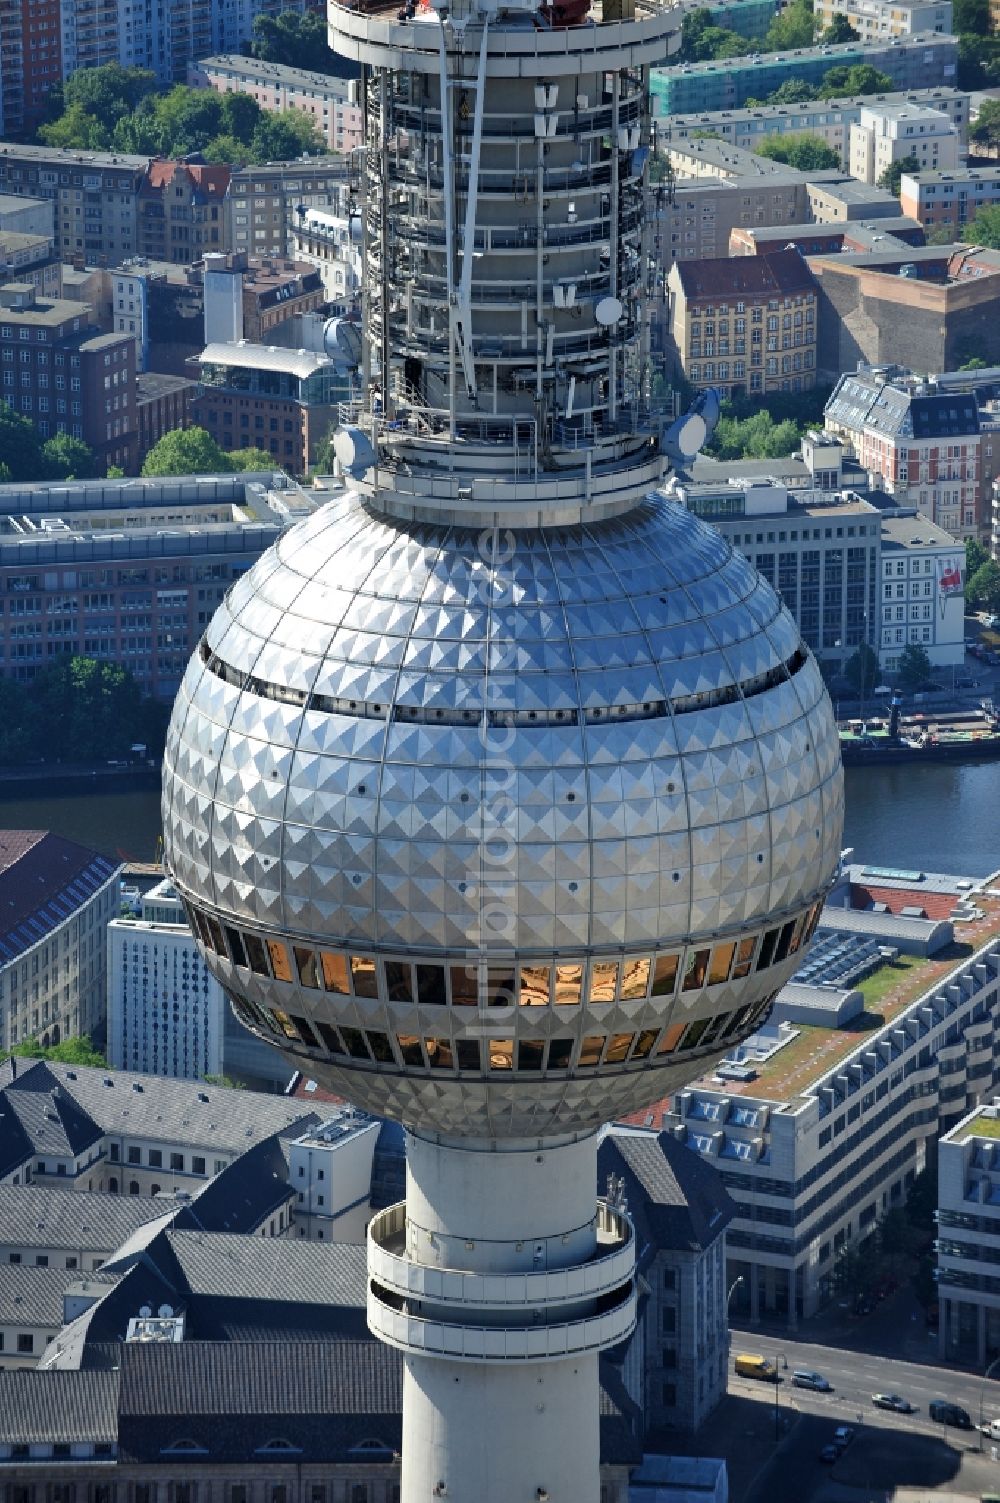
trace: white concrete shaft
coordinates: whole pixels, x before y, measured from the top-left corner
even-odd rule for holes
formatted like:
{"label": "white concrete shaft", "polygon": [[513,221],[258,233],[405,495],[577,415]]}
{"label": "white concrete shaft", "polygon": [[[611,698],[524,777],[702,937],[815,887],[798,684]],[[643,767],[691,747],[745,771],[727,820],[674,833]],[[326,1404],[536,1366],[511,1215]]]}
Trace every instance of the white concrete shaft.
{"label": "white concrete shaft", "polygon": [[[423,1503],[437,1495],[467,1503],[536,1503],[540,1497],[599,1503],[599,1355],[596,1349],[561,1360],[457,1361],[409,1353],[404,1356],[402,1503]],[[415,1261],[471,1271],[513,1272],[578,1264],[596,1254],[596,1134],[548,1141],[436,1141],[410,1132],[407,1144],[407,1255]],[[483,1311],[450,1301],[448,1319],[478,1324]]]}
{"label": "white concrete shaft", "polygon": [[[565,1361],[537,1363],[463,1363],[408,1355],[404,1357],[401,1503],[426,1503],[441,1495],[453,1503],[538,1503],[539,1488],[556,1503],[599,1503],[599,1404],[598,1353],[593,1352]],[[446,1492],[434,1492],[443,1482]]]}

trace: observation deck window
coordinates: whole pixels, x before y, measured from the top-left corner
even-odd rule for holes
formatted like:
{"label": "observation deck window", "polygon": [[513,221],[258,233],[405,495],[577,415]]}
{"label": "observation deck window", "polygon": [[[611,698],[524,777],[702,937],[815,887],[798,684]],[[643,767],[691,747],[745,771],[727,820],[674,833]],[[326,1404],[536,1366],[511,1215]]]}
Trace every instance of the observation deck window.
{"label": "observation deck window", "polygon": [[554,1000],[556,1005],[580,1005],[583,974],[583,964],[572,962],[555,966],[555,991]]}
{"label": "observation deck window", "polygon": [[635,1060],[647,1058],[651,1052],[657,1036],[657,1030],[645,1030],[638,1034],[631,1058]]}
{"label": "observation deck window", "polygon": [[353,1058],[366,1061],[370,1058],[364,1035],[360,1030],[349,1027],[341,1026],[340,1032],[349,1055]]}
{"label": "observation deck window", "polygon": [[224,928],[225,936],[229,946],[229,951],[234,964],[248,968],[248,962],[245,948],[239,931],[227,924]]}
{"label": "observation deck window", "polygon": [[261,940],[255,934],[245,933],[245,944],[251,970],[260,975],[269,976],[270,972],[268,968],[265,949]]}
{"label": "observation deck window", "polygon": [[665,1031],[656,1050],[656,1055],[671,1054],[677,1047],[685,1031],[687,1025],[683,1023],[670,1025]]}
{"label": "observation deck window", "polygon": [[717,945],[713,950],[708,976],[708,985],[721,984],[728,979],[737,943],[733,941],[728,943]]}
{"label": "observation deck window", "polygon": [[452,1045],[449,1039],[425,1038],[424,1045],[429,1063],[431,1068],[452,1069],[455,1064]]}
{"label": "observation deck window", "polygon": [[550,1041],[548,1060],[548,1070],[564,1070],[568,1068],[572,1056],[573,1044],[572,1039],[554,1039]]}
{"label": "observation deck window", "polygon": [[514,1005],[516,993],[516,975],[508,968],[498,969],[491,968],[487,969],[485,1002],[488,1007],[507,1007]]}
{"label": "observation deck window", "polygon": [[682,991],[690,991],[699,990],[704,986],[709,962],[710,953],[708,949],[691,951],[688,953],[682,986]]}
{"label": "observation deck window", "polygon": [[397,1034],[396,1040],[400,1056],[404,1065],[424,1068],[424,1057],[422,1052],[420,1039],[417,1035]]}
{"label": "observation deck window", "polygon": [[480,1045],[478,1040],[460,1040],[456,1041],[457,1060],[459,1069],[465,1071],[469,1070],[476,1071],[481,1070],[481,1064]]}
{"label": "observation deck window", "polygon": [[451,998],[453,1006],[478,1006],[478,972],[477,967],[468,965],[450,967]]}
{"label": "observation deck window", "polygon": [[347,966],[346,957],[335,952],[321,951],[322,972],[325,989],[330,992],[344,995],[350,993],[350,984]]}
{"label": "observation deck window", "polygon": [[518,1046],[517,1069],[523,1071],[537,1072],[541,1071],[543,1063],[544,1045],[542,1041],[525,1040],[520,1042]]}
{"label": "observation deck window", "polygon": [[589,998],[590,1003],[605,1003],[614,1001],[618,982],[619,966],[617,962],[606,962],[594,961],[591,967]]}
{"label": "observation deck window", "polygon": [[623,1063],[628,1056],[634,1038],[634,1034],[620,1034],[612,1036],[605,1058],[605,1064]]}
{"label": "observation deck window", "polygon": [[275,979],[282,981],[289,982],[293,980],[292,971],[287,948],[283,942],[269,938],[266,943]]}
{"label": "observation deck window", "polygon": [[657,956],[654,969],[651,996],[673,996],[676,986],[679,958],[677,953]]}
{"label": "observation deck window", "polygon": [[548,966],[529,966],[520,968],[520,984],[519,1001],[521,1006],[544,1006],[548,1004],[551,990],[552,968]]}
{"label": "observation deck window", "polygon": [[[446,1005],[447,997],[445,967],[432,964],[417,964],[415,968],[417,999],[422,1005]],[[389,963],[386,968],[388,982]]]}
{"label": "observation deck window", "polygon": [[295,946],[293,951],[301,983],[307,988],[315,990],[321,989],[320,971],[316,955],[314,951]]}
{"label": "observation deck window", "polygon": [[594,1068],[598,1065],[605,1042],[606,1036],[592,1036],[585,1036],[581,1045],[578,1063],[578,1068]]}
{"label": "observation deck window", "polygon": [[378,981],[375,961],[372,957],[352,955],[350,961],[354,992],[356,996],[376,999],[378,995]]}
{"label": "observation deck window", "polygon": [[511,1071],[513,1067],[513,1041],[509,1039],[492,1039],[488,1041],[489,1059],[489,1068],[491,1072],[504,1071]]}
{"label": "observation deck window", "polygon": [[633,1000],[645,998],[648,990],[651,962],[649,957],[627,957],[623,964],[620,996],[622,1000]]}
{"label": "observation deck window", "polygon": [[735,963],[733,967],[732,974],[733,979],[745,978],[750,975],[753,967],[753,959],[757,941],[757,935],[740,941],[737,951]]}

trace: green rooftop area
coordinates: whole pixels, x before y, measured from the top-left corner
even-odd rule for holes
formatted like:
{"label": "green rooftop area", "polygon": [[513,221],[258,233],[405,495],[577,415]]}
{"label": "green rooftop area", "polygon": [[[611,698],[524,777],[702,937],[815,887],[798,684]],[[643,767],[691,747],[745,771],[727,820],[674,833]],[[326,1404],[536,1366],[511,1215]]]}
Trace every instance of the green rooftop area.
{"label": "green rooftop area", "polygon": [[948,1134],[949,1138],[963,1140],[970,1137],[1000,1138],[1000,1117],[980,1113],[970,1122]]}
{"label": "green rooftop area", "polygon": [[[861,1046],[867,1036],[894,1022],[909,1006],[936,988],[984,944],[1000,935],[1000,900],[974,895],[973,902],[985,910],[985,917],[971,924],[961,924],[956,927],[957,940],[931,959],[906,955],[881,966],[857,986],[864,996],[864,1011],[842,1029],[794,1024],[797,1036],[757,1068],[756,1079],[747,1082],[725,1081],[721,1087],[706,1077],[699,1082],[704,1087],[780,1103],[789,1102]],[[1000,1122],[984,1119],[992,1124],[994,1135],[1000,1137]]]}

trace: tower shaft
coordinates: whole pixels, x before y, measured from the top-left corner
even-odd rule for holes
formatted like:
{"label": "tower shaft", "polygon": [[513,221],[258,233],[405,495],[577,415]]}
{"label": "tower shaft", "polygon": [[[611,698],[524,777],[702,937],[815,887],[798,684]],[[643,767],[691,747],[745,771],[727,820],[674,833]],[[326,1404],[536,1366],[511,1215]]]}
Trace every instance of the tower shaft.
{"label": "tower shaft", "polygon": [[535,1503],[545,1496],[597,1503],[599,1491],[598,1363],[600,1351],[626,1340],[635,1325],[634,1238],[627,1216],[594,1196],[597,1134],[534,1142],[437,1139],[411,1132],[407,1144],[407,1200],[374,1218],[369,1230],[369,1321],[374,1333],[404,1352],[402,1503],[439,1496],[485,1503]]}

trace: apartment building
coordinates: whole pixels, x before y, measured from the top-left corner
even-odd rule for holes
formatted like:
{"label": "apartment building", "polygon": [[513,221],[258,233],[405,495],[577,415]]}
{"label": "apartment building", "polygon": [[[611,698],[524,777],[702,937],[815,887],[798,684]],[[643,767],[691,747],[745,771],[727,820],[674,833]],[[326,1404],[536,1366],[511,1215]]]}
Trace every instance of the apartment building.
{"label": "apartment building", "polygon": [[226,249],[226,197],[232,170],[227,166],[157,160],[150,164],[138,193],[137,248],[139,254],[152,260],[186,266],[201,259],[206,253]]}
{"label": "apartment building", "polygon": [[348,182],[349,163],[346,154],[321,158],[303,158],[296,161],[238,168],[233,171],[228,194],[228,220],[229,248],[257,255],[287,255],[292,253],[290,225],[310,208],[339,210],[342,194]]}
{"label": "apartment building", "polygon": [[[80,1035],[104,1035],[106,977],[103,930],[119,907],[118,878],[120,866],[99,853],[49,832],[33,830],[0,831],[0,911],[3,915],[2,960],[0,967],[0,1052],[33,1038],[47,1045]],[[8,593],[7,610],[15,623],[23,619],[18,612],[19,598]]]}
{"label": "apartment building", "polygon": [[904,37],[919,33],[950,33],[952,29],[952,0],[815,0],[814,13],[822,27],[830,26],[835,14],[844,15],[863,41],[877,41],[889,37]]}
{"label": "apartment building", "polygon": [[2,141],[0,145],[0,194],[47,201],[53,205],[55,246],[63,260],[79,259],[88,265],[116,265],[138,250],[138,195],[152,159],[146,156],[64,150]]}
{"label": "apartment building", "polygon": [[[992,426],[984,436],[979,397],[969,384],[963,391],[961,376],[948,383],[916,376],[898,367],[861,369],[841,377],[825,409],[826,430],[839,435],[871,478],[901,506],[911,507],[950,541],[988,536],[994,436]],[[983,465],[988,458],[987,477],[984,482]]]}
{"label": "apartment building", "polygon": [[26,682],[53,656],[74,652],[124,663],[150,694],[171,702],[197,641],[232,581],[245,572],[290,523],[314,508],[319,497],[293,488],[284,476],[269,473],[148,480],[57,482],[0,486],[0,593],[7,603],[0,617],[0,672]]}
{"label": "apartment building", "polygon": [[136,379],[136,407],[138,434],[138,452],[141,460],[168,432],[193,426],[192,405],[197,387],[197,383],[188,378],[153,372],[138,375]]}
{"label": "apartment building", "polygon": [[108,1019],[107,1056],[114,1067],[180,1079],[197,1080],[222,1073],[224,996],[218,982],[210,975],[195,944],[182,907],[169,881],[165,879],[141,898],[138,915],[113,919],[107,930]]}
{"label": "apartment building", "polygon": [[[757,1318],[785,1318],[792,1329],[831,1296],[834,1262],[842,1249],[864,1242],[887,1209],[900,1205],[939,1133],[946,1132],[996,1087],[997,1018],[1000,999],[1000,901],[970,879],[850,867],[827,902],[809,955],[810,980],[790,988],[810,998],[811,1048],[796,1022],[777,1019],[700,1081],[676,1093],[664,1111],[647,1114],[717,1166],[738,1210],[727,1234],[727,1285],[742,1278],[734,1305]],[[868,977],[877,978],[878,1009],[868,1013],[864,990]],[[909,952],[911,964],[896,971],[883,950]],[[941,957],[952,938],[968,952],[959,960]],[[841,1003],[854,992],[856,1016],[846,1027]],[[867,975],[852,982],[858,963]]]}
{"label": "apartment building", "polygon": [[926,653],[933,668],[953,668],[965,664],[964,605],[965,550],[954,537],[915,512],[908,516],[885,515],[882,520],[880,632],[879,659],[886,673],[897,671],[900,657],[907,645],[919,645]]}
{"label": "apartment building", "polygon": [[13,281],[30,284],[40,297],[58,297],[62,290],[62,266],[54,251],[53,236],[8,231],[0,228],[0,285]]}
{"label": "apartment building", "polygon": [[136,468],[137,423],[135,409],[135,345],[125,336],[101,333],[93,326],[88,305],[60,298],[38,297],[32,283],[12,282],[0,287],[0,394],[16,411],[36,424],[42,438],[65,432],[88,443],[101,470],[115,464],[127,472]]}
{"label": "apartment building", "polygon": [[224,449],[261,448],[273,454],[276,465],[296,475],[304,474],[314,459],[319,444],[337,424],[337,404],[349,398],[349,381],[328,356],[316,352],[262,346],[242,341],[238,343],[208,343],[200,357],[200,386],[192,408],[194,417]]}
{"label": "apartment building", "polygon": [[[730,473],[718,480],[700,478],[698,466],[693,477],[672,481],[670,493],[697,515],[711,522],[776,588],[795,619],[807,644],[821,661],[841,666],[864,640],[874,644],[877,638],[880,563],[880,513],[864,499],[840,496],[835,488],[793,490],[770,471],[780,471],[780,461],[751,463],[752,474],[735,477]],[[839,447],[833,446],[835,458],[830,461],[839,475]]]}
{"label": "apartment building", "polygon": [[963,148],[961,137],[952,120],[943,111],[906,104],[882,104],[862,107],[859,121],[849,127],[849,165],[852,176],[864,183],[875,184],[894,163],[914,157],[925,169],[953,168],[959,163]]}
{"label": "apartment building", "polygon": [[12,194],[0,193],[0,233],[10,233],[37,236],[52,240],[55,232],[54,207],[51,201],[17,196]]}
{"label": "apartment building", "polygon": [[666,279],[670,304],[670,347],[676,366],[695,387],[714,387],[727,393],[804,390],[815,384],[816,350],[816,287],[802,257],[796,251],[780,251],[774,255],[675,263]]}
{"label": "apartment building", "polygon": [[961,228],[975,217],[980,209],[992,207],[1000,202],[1000,165],[972,167],[952,167],[947,170],[928,169],[902,175],[900,186],[900,202],[904,213],[913,217],[926,227],[943,226],[954,227],[958,239]]}
{"label": "apartment building", "polygon": [[753,151],[768,135],[815,134],[839,153],[844,169],[848,164],[850,126],[860,120],[863,106],[899,105],[933,109],[946,114],[958,131],[963,145],[967,143],[970,107],[968,92],[950,87],[933,87],[922,90],[774,105],[761,105],[730,110],[722,109],[690,114],[676,114],[657,122],[657,142],[687,140],[701,132],[710,132],[730,144]]}
{"label": "apartment building", "polygon": [[360,237],[360,220],[320,209],[311,209],[301,216],[296,215],[290,228],[291,241],[294,257],[314,267],[320,277],[325,297],[335,313],[344,314],[359,306],[362,268]]}
{"label": "apartment building", "polygon": [[974,1363],[983,1370],[1000,1349],[1000,1281],[997,1274],[1000,1252],[1000,1104],[996,1099],[971,1112],[941,1138],[938,1147],[938,1196],[936,1256],[936,1274],[939,1309],[939,1355],[944,1360]]}
{"label": "apartment building", "polygon": [[652,69],[650,102],[657,121],[669,115],[743,108],[749,99],[765,99],[789,79],[817,86],[832,67],[869,64],[890,77],[896,92],[954,85],[957,75],[957,39],[930,31],[892,39],[853,42]]}
{"label": "apartment building", "polygon": [[770,254],[791,246],[804,256],[837,254],[841,252],[866,252],[897,241],[921,246],[925,239],[923,228],[915,220],[898,216],[865,223],[856,221],[750,226],[735,226],[730,234],[729,249],[731,255],[749,255]]}
{"label": "apartment building", "polygon": [[278,112],[294,108],[310,115],[330,151],[349,152],[363,145],[363,122],[358,79],[340,78],[233,54],[203,58],[188,65],[188,83],[195,87],[211,88],[221,93],[240,93],[253,98],[262,109]]}

